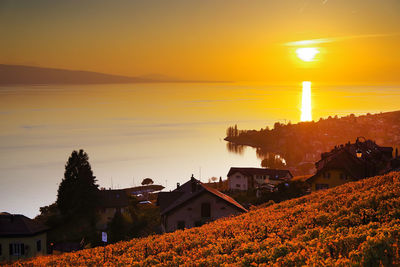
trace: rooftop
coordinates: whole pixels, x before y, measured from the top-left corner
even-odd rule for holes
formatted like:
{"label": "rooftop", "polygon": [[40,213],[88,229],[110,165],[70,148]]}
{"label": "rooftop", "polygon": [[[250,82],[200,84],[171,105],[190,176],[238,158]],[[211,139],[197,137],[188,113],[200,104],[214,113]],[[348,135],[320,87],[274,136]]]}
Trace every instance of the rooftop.
{"label": "rooftop", "polygon": [[[334,169],[344,169],[355,180],[379,174],[387,168],[392,158],[393,149],[390,147],[384,147],[378,146],[373,140],[367,140],[360,142],[358,138],[355,143],[351,144],[350,142],[344,145],[336,146],[329,152],[323,153],[321,155],[321,159],[315,163],[317,171],[316,175],[318,175],[327,168]],[[357,153],[361,153],[361,157],[357,157]]]}
{"label": "rooftop", "polygon": [[291,177],[293,177],[289,170],[274,169],[264,168],[257,168],[237,167],[231,167],[227,175],[227,176],[231,176],[233,174],[237,172],[242,173],[242,174],[247,176],[260,175],[267,175],[272,179],[279,179],[287,176],[288,175]]}
{"label": "rooftop", "polygon": [[171,192],[162,192],[159,194],[158,203],[162,215],[167,213],[178,207],[193,198],[201,194],[206,192],[210,193],[215,196],[222,199],[230,204],[234,206],[242,211],[247,212],[247,210],[241,205],[232,198],[221,192],[202,183],[196,179],[192,176],[190,180],[184,184],[180,186]]}
{"label": "rooftop", "polygon": [[11,214],[3,211],[0,215],[0,237],[14,237],[31,236],[47,231],[49,227],[47,227],[42,224],[23,215],[17,214]]}
{"label": "rooftop", "polygon": [[129,199],[124,189],[119,189],[117,190],[99,190],[100,197],[100,201],[99,206],[103,208],[120,208],[127,207],[129,204]]}

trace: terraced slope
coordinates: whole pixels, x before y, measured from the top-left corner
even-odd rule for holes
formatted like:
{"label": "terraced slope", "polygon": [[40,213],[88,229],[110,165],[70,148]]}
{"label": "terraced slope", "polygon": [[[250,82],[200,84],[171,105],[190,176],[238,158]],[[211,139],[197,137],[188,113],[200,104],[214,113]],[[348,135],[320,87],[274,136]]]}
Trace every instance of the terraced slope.
{"label": "terraced slope", "polygon": [[[304,197],[254,209],[240,216],[222,219],[198,228],[123,242],[107,246],[107,257],[106,264],[113,265],[209,265],[249,265],[253,264],[287,266],[315,265],[322,266],[344,265],[379,266],[400,265],[400,172],[350,183],[328,190],[314,193]],[[47,256],[17,263],[25,265],[96,265],[103,264],[103,247],[55,256]]]}

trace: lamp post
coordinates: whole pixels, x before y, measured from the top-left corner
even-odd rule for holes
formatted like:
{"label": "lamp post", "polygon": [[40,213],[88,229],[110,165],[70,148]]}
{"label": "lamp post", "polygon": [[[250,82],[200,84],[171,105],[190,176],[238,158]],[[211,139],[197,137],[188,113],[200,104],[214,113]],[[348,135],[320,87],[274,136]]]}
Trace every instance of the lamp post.
{"label": "lamp post", "polygon": [[357,158],[361,159],[362,157],[362,152],[359,148],[356,150],[356,154]]}
{"label": "lamp post", "polygon": [[[364,140],[364,142],[366,142],[366,138],[362,136],[358,136],[356,140],[357,149],[356,151],[356,155],[358,159],[362,159],[363,155],[362,151],[360,147],[360,138],[363,138]],[[363,160],[364,168],[364,178],[366,178],[368,176],[367,163],[365,156]]]}

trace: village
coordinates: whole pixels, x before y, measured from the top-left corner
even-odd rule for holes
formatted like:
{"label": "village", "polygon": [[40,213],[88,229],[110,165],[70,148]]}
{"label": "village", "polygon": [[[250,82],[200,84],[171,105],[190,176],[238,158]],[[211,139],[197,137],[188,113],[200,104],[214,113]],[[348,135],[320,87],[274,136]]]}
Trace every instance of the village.
{"label": "village", "polygon": [[[49,254],[58,254],[125,240],[134,237],[142,237],[154,234],[160,234],[200,226],[214,220],[247,212],[258,204],[281,201],[302,196],[315,191],[331,188],[345,183],[400,170],[400,159],[397,148],[380,146],[373,140],[358,137],[355,141],[336,145],[330,150],[322,153],[315,163],[315,172],[311,175],[293,176],[289,169],[254,168],[246,167],[231,167],[227,172],[226,178],[213,179],[203,183],[192,175],[176,185],[175,190],[163,191],[163,186],[155,184],[151,178],[144,178],[141,186],[121,189],[94,188],[97,203],[88,202],[95,209],[94,222],[81,221],[73,214],[63,215],[62,207],[56,203],[41,208],[41,214],[33,220],[21,214],[0,213],[0,261],[10,261]],[[82,150],[71,155],[86,155]],[[84,199],[81,203],[72,205],[84,205]]]}
{"label": "village", "polygon": [[271,130],[267,127],[258,131],[254,130],[240,130],[235,126],[228,127],[226,141],[227,141],[231,151],[240,150],[240,146],[249,146],[257,148],[256,154],[261,158],[270,158],[275,156],[278,160],[266,160],[262,163],[263,167],[273,168],[282,165],[279,159],[283,159],[286,164],[286,168],[297,175],[309,175],[315,172],[315,162],[319,160],[321,154],[349,141],[353,142],[357,137],[364,136],[382,146],[390,146],[394,149],[400,149],[398,145],[400,142],[400,111],[372,114],[368,113],[364,115],[356,116],[353,114],[341,117],[335,116],[330,116],[326,118],[321,118],[317,121],[305,122],[294,124],[289,123],[285,124],[276,122]]}

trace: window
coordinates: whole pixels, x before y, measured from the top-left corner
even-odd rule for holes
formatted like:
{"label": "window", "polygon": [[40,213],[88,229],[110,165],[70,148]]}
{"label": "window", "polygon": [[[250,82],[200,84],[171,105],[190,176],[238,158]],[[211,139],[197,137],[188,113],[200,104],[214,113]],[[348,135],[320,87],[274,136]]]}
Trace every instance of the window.
{"label": "window", "polygon": [[241,178],[241,176],[240,175],[236,175],[236,178]]}
{"label": "window", "polygon": [[345,173],[341,173],[340,176],[341,179],[343,180],[347,180],[348,178],[348,177]]}
{"label": "window", "polygon": [[224,206],[220,208],[222,209],[220,210],[225,210],[227,208]]}
{"label": "window", "polygon": [[240,184],[236,184],[236,187],[239,188],[241,187]]}
{"label": "window", "polygon": [[15,256],[20,256],[25,254],[25,247],[23,243],[12,243],[10,244],[9,245],[9,249],[10,255]]}
{"label": "window", "polygon": [[183,230],[184,228],[185,230],[185,221],[178,221],[177,224],[177,229]]}
{"label": "window", "polygon": [[207,218],[211,217],[211,208],[210,203],[202,203],[201,206],[201,217],[205,217]]}
{"label": "window", "polygon": [[36,243],[36,247],[38,252],[40,252],[42,250],[41,241],[42,240],[37,240]]}
{"label": "window", "polygon": [[315,186],[316,190],[327,189],[329,188],[329,185],[327,184],[316,184]]}

